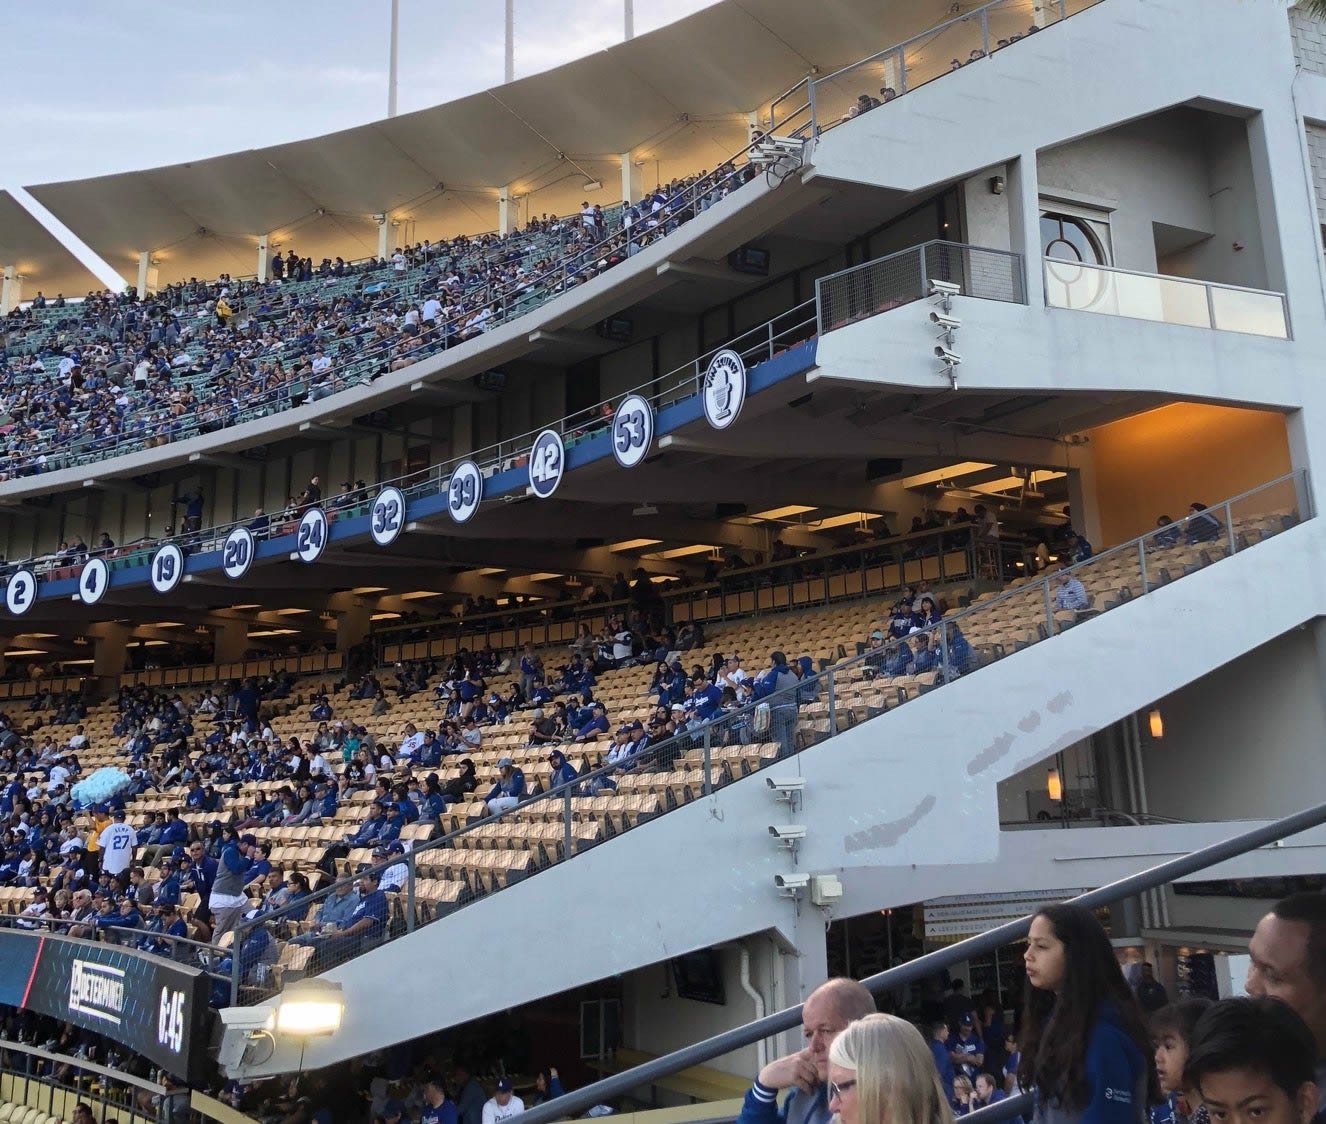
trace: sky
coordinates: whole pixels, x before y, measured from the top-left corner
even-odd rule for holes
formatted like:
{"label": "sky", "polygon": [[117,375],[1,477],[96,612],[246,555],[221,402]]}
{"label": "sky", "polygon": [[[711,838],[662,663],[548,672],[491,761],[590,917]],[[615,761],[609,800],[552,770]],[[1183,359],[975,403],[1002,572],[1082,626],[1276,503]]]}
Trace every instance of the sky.
{"label": "sky", "polygon": [[[166,6],[155,0],[58,0],[38,4],[7,0],[0,15],[0,73],[5,76],[4,128],[0,133],[0,186],[20,186],[139,169],[290,141],[364,123],[386,116],[390,0],[233,0],[218,5],[192,0]],[[404,114],[502,83],[504,0],[400,0],[398,111]],[[515,73],[518,78],[570,61],[622,40],[623,0],[515,0]],[[637,36],[706,7],[716,0],[633,0]]]}

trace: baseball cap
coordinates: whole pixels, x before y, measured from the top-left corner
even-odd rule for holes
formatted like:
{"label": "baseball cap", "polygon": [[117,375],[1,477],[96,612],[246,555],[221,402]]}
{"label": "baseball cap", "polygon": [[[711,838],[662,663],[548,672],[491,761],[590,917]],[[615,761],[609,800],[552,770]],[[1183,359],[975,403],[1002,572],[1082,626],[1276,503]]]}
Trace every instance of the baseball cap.
{"label": "baseball cap", "polygon": [[404,845],[398,841],[396,841],[387,846],[386,850],[388,854],[404,854]]}
{"label": "baseball cap", "polygon": [[871,632],[869,638],[873,640],[884,640],[884,635],[881,630],[876,629]]}
{"label": "baseball cap", "polygon": [[514,765],[511,757],[507,756],[502,756],[497,762],[497,768],[503,768]]}
{"label": "baseball cap", "polygon": [[511,1092],[513,1088],[511,1081],[507,1078],[502,1078],[497,1082],[496,1089],[497,1092]]}
{"label": "baseball cap", "polygon": [[117,808],[113,814],[113,818],[117,820],[123,820],[125,817],[125,811],[121,808]]}
{"label": "baseball cap", "polygon": [[246,833],[240,837],[239,843],[246,845],[253,846],[257,844],[257,837],[251,833]]}
{"label": "baseball cap", "polygon": [[630,724],[630,729],[632,732],[637,731],[642,731],[644,727],[643,723],[637,719]]}
{"label": "baseball cap", "polygon": [[385,845],[380,844],[374,848],[372,852],[373,856],[386,856],[389,852],[389,848]]}

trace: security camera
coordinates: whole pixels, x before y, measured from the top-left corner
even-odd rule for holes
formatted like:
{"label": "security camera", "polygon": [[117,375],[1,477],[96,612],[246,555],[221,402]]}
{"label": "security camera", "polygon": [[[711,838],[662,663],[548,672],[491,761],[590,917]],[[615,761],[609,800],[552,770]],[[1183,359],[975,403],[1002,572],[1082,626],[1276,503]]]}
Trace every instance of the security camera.
{"label": "security camera", "polygon": [[788,845],[792,845],[806,837],[807,831],[805,825],[769,825],[768,832],[781,843]]}
{"label": "security camera", "polygon": [[270,1031],[274,1023],[274,1009],[270,1006],[237,1006],[221,1008],[219,1012],[223,1025],[226,1029],[243,1032]]}
{"label": "security camera", "polygon": [[947,366],[954,367],[960,365],[962,361],[961,357],[944,346],[935,346],[934,353],[936,357],[944,362]]}
{"label": "security camera", "polygon": [[781,779],[770,778],[766,778],[766,783],[769,789],[780,794],[796,792],[801,792],[805,786],[805,779],[800,777]]}
{"label": "security camera", "polygon": [[928,315],[931,322],[949,331],[955,330],[961,327],[962,321],[957,318],[949,316],[941,312],[933,311]]}
{"label": "security camera", "polygon": [[944,296],[949,297],[959,295],[961,291],[960,285],[952,282],[935,279],[930,279],[930,296]]}
{"label": "security camera", "polygon": [[377,223],[381,224],[385,223],[387,217],[385,213],[375,213],[372,217]]}
{"label": "security camera", "polygon": [[810,875],[801,873],[777,874],[774,878],[776,887],[788,896],[795,896],[806,889],[810,883]]}

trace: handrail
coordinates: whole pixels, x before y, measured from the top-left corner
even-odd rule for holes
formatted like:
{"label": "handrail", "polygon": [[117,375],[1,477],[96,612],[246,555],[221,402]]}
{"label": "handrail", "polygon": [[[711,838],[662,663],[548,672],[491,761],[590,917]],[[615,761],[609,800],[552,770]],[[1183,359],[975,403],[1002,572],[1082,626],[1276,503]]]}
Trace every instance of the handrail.
{"label": "handrail", "polygon": [[[232,949],[162,932],[153,932],[141,928],[113,927],[112,933],[123,934],[123,942],[117,936],[100,942],[126,948],[130,952],[148,955],[162,955],[143,952],[136,943],[143,939],[166,942],[181,952],[189,952],[206,962],[202,964],[179,960],[174,956],[161,956],[184,967],[197,968],[213,979],[226,980],[230,978],[208,967],[220,958],[231,955]],[[46,916],[24,918],[17,914],[2,914],[0,918],[0,929],[12,929],[22,933],[33,934],[62,928],[89,927],[90,921]],[[94,936],[85,938],[73,938],[97,942],[98,938]]]}
{"label": "handrail", "polygon": [[[597,782],[610,781],[615,773],[665,770],[691,750],[701,750],[701,775],[704,795],[728,780],[713,781],[714,748],[729,744],[724,737],[743,736],[743,741],[756,731],[756,713],[766,707],[770,717],[764,735],[781,744],[780,760],[806,747],[792,747],[798,708],[826,696],[830,738],[838,732],[839,693],[835,687],[836,678],[850,679],[858,668],[887,668],[889,658],[909,646],[914,633],[923,633],[929,643],[936,686],[969,671],[968,658],[950,654],[963,636],[962,626],[975,615],[985,616],[1011,598],[1029,598],[1044,607],[1043,637],[1047,639],[1058,632],[1049,583],[1065,572],[1074,573],[1127,550],[1138,552],[1144,593],[1151,587],[1146,576],[1146,540],[1158,534],[1155,530],[1092,558],[1058,570],[947,615],[937,621],[879,649],[868,648],[780,691],[728,712],[718,713],[698,728],[685,730],[656,744],[650,744],[636,757],[591,769],[568,782],[521,801],[516,807],[466,823],[436,838],[418,843],[409,853],[364,867],[379,874],[400,863],[406,867],[405,902],[405,933],[415,929],[415,893],[421,854],[425,865],[444,865],[430,861],[458,839],[500,823],[516,822],[532,810],[557,818],[561,810],[563,862],[574,856],[572,797],[598,794]],[[234,940],[256,925],[279,921],[298,908],[303,914],[352,877],[330,882],[300,901],[239,926]],[[1231,506],[1241,499],[1299,479],[1299,473],[1289,473],[1222,503],[1215,510],[1224,512],[1230,554],[1238,550]],[[1180,533],[1185,525],[1214,517],[1207,510],[1171,524],[1163,530]],[[238,1001],[241,969],[238,957],[232,964],[232,1002]],[[454,902],[461,909],[477,899],[472,895]],[[575,745],[554,744],[565,753],[576,754]],[[786,707],[777,723],[773,716]]]}
{"label": "handrail", "polygon": [[[527,452],[534,438],[545,428],[554,428],[566,437],[600,419],[601,409],[634,392],[645,396],[658,407],[672,404],[696,393],[706,362],[720,350],[736,350],[746,360],[763,361],[773,357],[778,347],[790,347],[815,335],[821,319],[818,287],[816,297],[805,300],[715,347],[707,348],[693,359],[661,375],[609,397],[592,406],[515,436],[420,469],[375,483],[370,490],[396,485],[409,495],[426,494],[417,490],[440,491],[451,471],[463,461],[474,460],[486,478],[503,469],[509,461]],[[192,554],[218,550],[226,535],[235,528],[251,526],[254,515],[190,532],[154,539],[140,547],[118,546],[109,551],[91,546],[83,559],[63,561],[57,556],[8,561],[5,572],[30,564],[38,575],[51,570],[82,566],[87,559],[120,557],[171,542],[187,546]],[[934,240],[875,260],[890,260],[938,244],[964,252],[986,249],[965,244]],[[358,506],[341,495],[324,500],[323,506],[332,512]],[[270,524],[282,520],[279,512],[266,513]],[[276,538],[282,533],[269,527],[267,534],[254,537]],[[1020,256],[1007,251],[991,251],[1018,261]],[[792,322],[778,331],[776,327]]]}
{"label": "handrail", "polygon": [[[579,1114],[591,1106],[789,1029],[799,1024],[803,1005],[798,1004],[564,1094],[553,1102],[528,1109],[522,1124],[550,1124],[554,1120]],[[1163,885],[1306,830],[1326,824],[1326,802],[1127,876],[1068,901],[1092,909],[1116,903],[1137,893]],[[919,981],[957,963],[980,956],[1025,937],[1034,915],[1030,915],[863,979],[861,983],[875,994]]]}
{"label": "handrail", "polygon": [[162,1095],[168,1092],[164,1086],[136,1076],[125,1070],[107,1067],[80,1057],[58,1053],[7,1038],[0,1038],[0,1052],[17,1052],[46,1061],[69,1065],[78,1070],[89,1072],[108,1080],[130,1085],[156,1095]]}
{"label": "handrail", "polygon": [[1122,274],[1154,280],[1161,280],[1246,293],[1283,299],[1285,296],[1284,292],[1238,285],[1206,279],[1131,269],[1096,262],[1074,261],[1046,256],[1042,259],[1047,267],[1051,265],[1061,265],[1070,269],[1074,268]]}

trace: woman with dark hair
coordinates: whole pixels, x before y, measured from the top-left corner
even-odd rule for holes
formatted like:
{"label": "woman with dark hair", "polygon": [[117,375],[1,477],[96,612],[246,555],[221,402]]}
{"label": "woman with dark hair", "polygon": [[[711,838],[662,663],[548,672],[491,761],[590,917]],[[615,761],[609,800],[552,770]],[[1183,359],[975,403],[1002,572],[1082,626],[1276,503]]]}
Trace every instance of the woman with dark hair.
{"label": "woman with dark hair", "polygon": [[1040,910],[1032,921],[1024,960],[1027,976],[1018,1078],[1022,1087],[1037,1091],[1036,1123],[1044,1124],[1147,1124],[1148,1105],[1160,1100],[1155,1074],[1148,1061],[1151,1045],[1140,1009],[1124,977],[1107,935],[1089,909],[1063,903]]}

